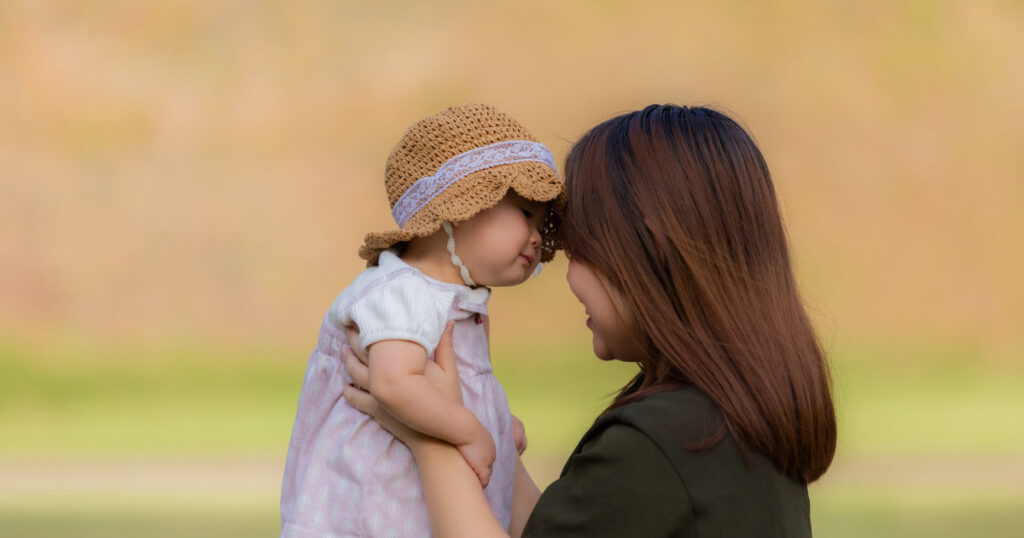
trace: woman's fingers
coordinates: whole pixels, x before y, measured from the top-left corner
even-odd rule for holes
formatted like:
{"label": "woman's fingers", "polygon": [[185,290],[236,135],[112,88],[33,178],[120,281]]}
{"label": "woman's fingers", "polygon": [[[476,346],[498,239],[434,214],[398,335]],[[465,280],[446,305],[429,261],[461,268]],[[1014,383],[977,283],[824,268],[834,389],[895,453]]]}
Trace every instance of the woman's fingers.
{"label": "woman's fingers", "polygon": [[[367,391],[354,384],[348,384],[343,391],[343,397],[351,406],[372,417],[378,424],[397,438],[412,448],[430,440],[426,436],[408,427],[396,419]],[[359,361],[353,357],[351,360],[358,363]]]}
{"label": "woman's fingers", "polygon": [[462,395],[458,375],[452,335],[455,323],[454,321],[449,321],[436,349],[433,363],[428,363],[423,375],[436,387],[454,401],[462,404]]}
{"label": "woman's fingers", "polygon": [[360,332],[358,326],[354,324],[345,327],[346,340],[349,346],[353,349],[353,353],[364,363],[368,363],[368,357],[363,350],[360,340]]}
{"label": "woman's fingers", "polygon": [[455,321],[448,321],[435,352],[435,362],[443,369],[447,371],[456,367],[456,361],[452,337],[455,324]]}
{"label": "woman's fingers", "polygon": [[368,366],[361,361],[354,353],[352,347],[345,345],[342,349],[342,358],[345,370],[353,383],[359,387],[369,387],[370,372]]}
{"label": "woman's fingers", "polygon": [[343,392],[343,396],[348,403],[357,409],[375,418],[378,418],[381,410],[376,400],[366,391],[361,389],[357,386],[349,384]]}

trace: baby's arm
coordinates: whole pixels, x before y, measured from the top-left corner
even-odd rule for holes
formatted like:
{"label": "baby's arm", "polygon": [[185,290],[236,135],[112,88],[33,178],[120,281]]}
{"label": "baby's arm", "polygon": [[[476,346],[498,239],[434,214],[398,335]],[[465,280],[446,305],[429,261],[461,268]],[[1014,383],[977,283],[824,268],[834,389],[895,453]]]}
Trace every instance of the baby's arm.
{"label": "baby's arm", "polygon": [[428,357],[424,348],[413,342],[402,340],[382,340],[369,346],[369,391],[393,416],[408,426],[425,434],[449,442],[457,447],[485,486],[488,481],[491,467],[495,457],[495,448],[491,435],[470,410],[447,397],[423,376]]}

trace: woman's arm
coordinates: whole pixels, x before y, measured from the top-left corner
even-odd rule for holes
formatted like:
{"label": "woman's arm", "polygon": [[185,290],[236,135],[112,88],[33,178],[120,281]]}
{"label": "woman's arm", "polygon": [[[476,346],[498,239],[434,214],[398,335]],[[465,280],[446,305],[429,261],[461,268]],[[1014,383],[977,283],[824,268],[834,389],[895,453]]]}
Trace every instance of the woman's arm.
{"label": "woman's arm", "polygon": [[519,538],[522,534],[523,529],[541,494],[539,490],[522,463],[521,458],[517,456],[515,462],[514,493],[511,517],[510,533],[512,537]]}
{"label": "woman's arm", "polygon": [[441,538],[509,537],[495,517],[474,474],[460,454],[452,445],[432,439],[422,439],[424,441],[408,443],[418,467],[425,501],[430,518],[432,535]]}

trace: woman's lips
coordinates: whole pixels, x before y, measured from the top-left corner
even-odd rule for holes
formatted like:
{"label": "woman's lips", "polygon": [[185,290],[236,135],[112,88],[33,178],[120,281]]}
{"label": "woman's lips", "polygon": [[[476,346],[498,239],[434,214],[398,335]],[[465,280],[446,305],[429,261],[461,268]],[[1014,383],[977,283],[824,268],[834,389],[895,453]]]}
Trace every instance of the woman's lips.
{"label": "woman's lips", "polygon": [[521,258],[529,265],[531,262],[532,264],[532,258],[524,254],[520,254],[520,258]]}

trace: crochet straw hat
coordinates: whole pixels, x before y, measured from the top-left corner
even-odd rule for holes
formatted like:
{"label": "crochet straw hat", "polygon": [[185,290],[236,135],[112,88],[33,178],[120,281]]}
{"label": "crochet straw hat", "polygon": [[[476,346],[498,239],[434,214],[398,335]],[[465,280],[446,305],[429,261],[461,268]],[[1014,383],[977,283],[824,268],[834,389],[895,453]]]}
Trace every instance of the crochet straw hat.
{"label": "crochet straw hat", "polygon": [[493,163],[462,176],[436,194],[410,216],[399,208],[396,220],[408,219],[397,229],[367,234],[358,255],[370,265],[376,265],[381,252],[401,242],[432,234],[439,229],[444,221],[456,222],[463,221],[497,204],[506,194],[510,188],[525,198],[541,202],[551,202],[542,232],[540,259],[544,262],[550,261],[560,246],[557,233],[565,205],[564,183],[553,167],[549,151],[538,143],[535,137],[515,120],[490,105],[467,104],[452,107],[422,120],[410,127],[388,156],[385,169],[385,186],[392,211],[409,188],[420,179],[443,175],[437,172],[447,162],[450,167],[471,150],[488,151],[484,146],[507,146],[522,142],[547,154],[547,163],[532,159],[509,163],[496,158]]}

